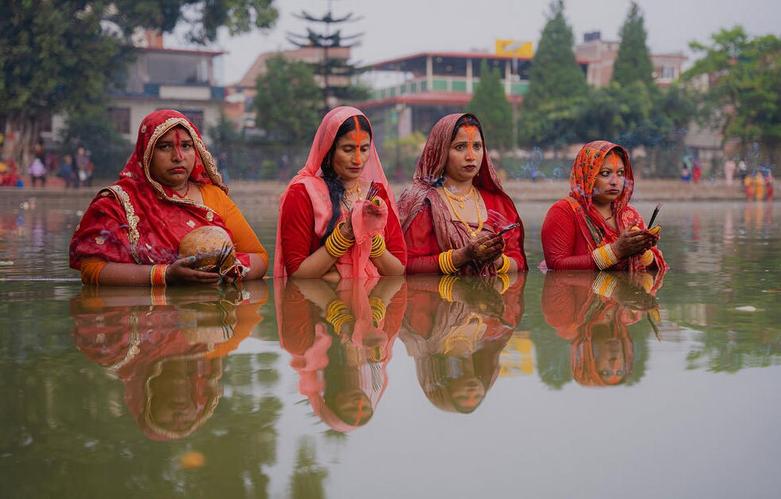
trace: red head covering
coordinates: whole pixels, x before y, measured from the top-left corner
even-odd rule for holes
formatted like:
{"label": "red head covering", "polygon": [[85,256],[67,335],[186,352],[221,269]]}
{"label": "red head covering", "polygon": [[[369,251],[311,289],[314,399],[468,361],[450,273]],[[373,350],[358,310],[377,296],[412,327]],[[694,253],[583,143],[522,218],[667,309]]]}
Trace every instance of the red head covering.
{"label": "red head covering", "polygon": [[[614,242],[623,231],[636,226],[642,230],[646,228],[641,215],[629,204],[634,188],[633,172],[628,152],[622,147],[607,141],[591,141],[583,146],[573,162],[570,179],[570,192],[568,202],[575,213],[579,229],[592,250],[602,245]],[[624,180],[624,187],[619,197],[611,203],[616,222],[617,230],[607,225],[593,204],[592,198],[595,180],[607,156],[611,153],[618,154],[622,159],[625,167]],[[641,254],[627,259],[623,265],[630,271],[644,271],[645,267],[640,262]],[[667,266],[659,249],[655,247],[650,249],[655,255],[658,268],[665,271]]]}
{"label": "red head covering", "polygon": [[[456,113],[443,117],[433,126],[423,151],[418,161],[413,178],[413,184],[401,194],[399,201],[402,230],[406,232],[413,220],[424,207],[426,202],[430,204],[437,241],[441,249],[459,248],[467,244],[468,234],[459,230],[451,221],[451,217],[448,207],[436,190],[437,183],[444,175],[448,160],[450,146],[457,122],[464,116],[468,116],[480,123],[473,114]],[[494,193],[503,198],[503,205],[507,211],[514,214],[508,221],[522,223],[512,199],[504,191],[486,148],[482,128],[479,127],[485,151],[478,173],[473,179],[473,184],[478,190]],[[520,237],[520,247],[523,248],[523,225],[520,229],[512,232],[513,237]],[[478,273],[483,274],[485,269],[481,269]],[[527,270],[519,268],[519,271]]]}
{"label": "red head covering", "polygon": [[140,125],[135,149],[120,174],[120,179],[112,185],[101,190],[88,208],[74,234],[70,244],[70,266],[78,270],[84,258],[95,257],[112,262],[148,264],[153,263],[171,263],[177,258],[180,239],[194,229],[206,225],[220,226],[230,233],[221,218],[209,208],[190,199],[178,197],[151,176],[150,169],[155,145],[159,138],[175,127],[183,127],[193,140],[196,153],[195,166],[190,177],[191,181],[202,184],[213,184],[227,191],[213,159],[207,150],[196,127],[182,114],[173,110],[158,110],[146,116]]}
{"label": "red head covering", "polygon": [[[333,144],[338,130],[345,121],[356,116],[368,119],[361,111],[353,107],[341,106],[330,110],[322,120],[314,139],[305,165],[290,182],[280,199],[280,208],[284,205],[285,198],[291,186],[299,183],[304,184],[313,206],[315,219],[314,231],[321,239],[325,234],[332,212],[328,188],[322,176],[321,166],[323,161]],[[375,277],[379,275],[376,268],[369,260],[371,240],[356,232],[357,224],[354,228],[356,243],[348,252],[337,261],[337,267],[342,277]],[[368,184],[373,181],[384,186],[390,202],[390,209],[398,213],[390,186],[385,176],[373,139],[370,145],[369,157],[363,168],[359,181],[363,184]],[[286,277],[286,272],[281,237],[282,224],[278,222],[274,268],[274,277]],[[282,220],[282,209],[278,219]]]}

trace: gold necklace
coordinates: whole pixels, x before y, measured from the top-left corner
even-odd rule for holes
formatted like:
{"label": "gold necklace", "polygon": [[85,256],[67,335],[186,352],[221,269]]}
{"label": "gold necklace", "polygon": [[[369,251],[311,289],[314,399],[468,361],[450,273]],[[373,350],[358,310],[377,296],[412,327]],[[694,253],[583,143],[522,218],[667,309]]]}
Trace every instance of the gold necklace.
{"label": "gold necklace", "polygon": [[348,189],[346,187],[343,198],[343,203],[348,210],[354,201],[361,197],[361,187],[359,182],[355,182],[354,186]]}
{"label": "gold necklace", "polygon": [[[480,204],[476,196],[474,201],[475,207],[476,217],[478,225],[477,229],[472,229],[471,225],[463,218],[453,202],[453,199],[445,188],[446,199],[453,213],[456,217],[464,226],[474,239],[482,230],[483,226],[482,211],[481,213]],[[476,190],[473,186],[468,193],[463,196],[463,202],[472,197],[472,193]],[[455,200],[459,200],[457,196]],[[462,203],[462,210],[464,207]]]}
{"label": "gold necklace", "polygon": [[449,199],[459,204],[460,209],[464,209],[466,200],[470,198],[474,190],[474,186],[471,186],[469,190],[464,194],[459,196],[455,193],[451,192],[445,185],[443,188],[444,192]]}

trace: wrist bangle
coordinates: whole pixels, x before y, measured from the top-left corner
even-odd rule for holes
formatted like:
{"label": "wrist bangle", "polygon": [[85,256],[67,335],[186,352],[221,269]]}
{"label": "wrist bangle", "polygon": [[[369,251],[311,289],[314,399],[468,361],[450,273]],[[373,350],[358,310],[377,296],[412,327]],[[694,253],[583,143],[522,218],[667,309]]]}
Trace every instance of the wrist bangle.
{"label": "wrist bangle", "polygon": [[386,250],[386,246],[384,238],[377,233],[372,239],[372,243],[370,255],[371,258],[377,258],[383,255]]}
{"label": "wrist bangle", "polygon": [[154,287],[155,286],[166,286],[166,276],[168,264],[156,264],[151,267],[150,273],[150,285]]}
{"label": "wrist bangle", "polygon": [[592,253],[592,257],[600,270],[604,270],[616,264],[619,260],[612,249],[612,244],[605,244],[595,249]]}
{"label": "wrist bangle", "polygon": [[458,272],[458,269],[454,266],[452,255],[453,251],[452,249],[447,251],[439,253],[438,259],[439,267],[443,274],[454,274]]}
{"label": "wrist bangle", "polygon": [[504,274],[508,273],[511,267],[511,262],[510,258],[503,254],[502,255],[502,262],[501,266],[497,269],[497,273],[500,274]]}
{"label": "wrist bangle", "polygon": [[334,258],[338,258],[344,255],[354,243],[354,239],[347,239],[341,232],[341,227],[344,222],[341,222],[331,233],[325,242],[326,251]]}

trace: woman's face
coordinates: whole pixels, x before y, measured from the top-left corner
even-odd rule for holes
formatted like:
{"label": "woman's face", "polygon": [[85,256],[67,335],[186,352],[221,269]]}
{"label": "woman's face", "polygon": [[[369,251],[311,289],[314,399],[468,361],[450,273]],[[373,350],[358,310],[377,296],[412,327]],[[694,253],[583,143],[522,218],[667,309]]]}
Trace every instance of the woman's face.
{"label": "woman's face", "polygon": [[464,377],[453,381],[449,388],[453,403],[460,412],[471,412],[481,403],[485,396],[486,392],[485,388],[478,378],[474,377]]}
{"label": "woman's face", "polygon": [[620,383],[626,375],[625,355],[624,346],[620,339],[616,337],[611,333],[609,324],[601,324],[593,327],[592,332],[592,350],[596,365],[597,372],[602,380],[606,383],[612,385]]}
{"label": "woman's face", "polygon": [[446,176],[453,180],[458,182],[471,181],[478,173],[483,159],[484,151],[479,128],[473,125],[462,125],[459,129],[454,139],[451,143],[448,154],[448,159],[445,171]]}
{"label": "woman's face", "polygon": [[150,174],[152,178],[164,185],[174,188],[180,187],[185,185],[195,165],[196,152],[194,146],[194,141],[183,127],[177,126],[170,130],[158,139],[154,147],[150,167]]}
{"label": "woman's face", "polygon": [[361,129],[360,124],[356,119],[356,128],[337,139],[332,159],[332,165],[337,176],[343,181],[352,181],[357,180],[360,176],[369,156],[371,139],[368,131]]}
{"label": "woman's face", "polygon": [[605,157],[603,164],[597,174],[594,184],[592,198],[594,203],[600,205],[605,205],[610,203],[619,197],[623,191],[625,184],[625,166],[623,160],[619,154],[611,153]]}

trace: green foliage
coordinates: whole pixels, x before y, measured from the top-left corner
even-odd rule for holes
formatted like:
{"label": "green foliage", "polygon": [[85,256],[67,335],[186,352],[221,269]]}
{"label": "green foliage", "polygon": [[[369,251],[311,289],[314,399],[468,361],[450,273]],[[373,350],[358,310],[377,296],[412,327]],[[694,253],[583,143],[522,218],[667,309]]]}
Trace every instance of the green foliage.
{"label": "green foliage", "polygon": [[467,111],[476,115],[480,120],[488,144],[498,149],[510,149],[514,144],[512,117],[512,110],[505,94],[501,81],[499,72],[497,68],[490,69],[485,59],[481,64],[480,75],[480,81],[467,107]]}
{"label": "green foliage", "polygon": [[533,60],[529,80],[529,90],[524,100],[519,126],[520,142],[525,145],[534,145],[560,147],[578,140],[577,123],[580,108],[584,105],[588,90],[584,73],[576,61],[573,50],[574,38],[572,31],[565,18],[563,0],[555,0],[550,4],[551,10],[541,36],[538,48]]}
{"label": "green foliage", "polygon": [[389,138],[384,141],[383,148],[383,158],[384,168],[390,178],[400,181],[406,181],[412,178],[419,157],[426,141],[426,137],[421,131],[417,131],[401,138]]}
{"label": "green foliage", "polygon": [[104,110],[94,108],[80,112],[68,114],[66,125],[60,138],[64,148],[63,153],[67,152],[74,154],[79,144],[83,145],[90,153],[95,169],[94,174],[96,178],[114,179],[124,166],[132,147],[113,127],[108,116]]}
{"label": "green foliage", "polygon": [[646,41],[647,37],[643,16],[636,2],[632,2],[628,15],[620,31],[621,41],[613,70],[613,81],[623,86],[629,85],[635,82],[640,82],[650,87],[654,84],[653,79],[653,67]]}
{"label": "green foliage", "polygon": [[322,93],[316,82],[310,65],[301,61],[288,61],[280,55],[268,59],[266,63],[266,73],[257,79],[257,94],[254,101],[256,112],[256,127],[265,130],[270,139],[288,143],[300,144],[310,140],[319,123]]}
{"label": "green foliage", "polygon": [[771,35],[750,38],[740,26],[729,29],[723,29],[712,36],[710,45],[692,41],[690,45],[693,51],[702,55],[684,75],[685,80],[693,81],[699,77],[708,78],[707,90],[699,94],[697,105],[699,119],[706,125],[721,129],[724,139],[739,139],[745,148],[750,142],[757,142],[764,146],[772,161],[781,143],[781,38]]}

